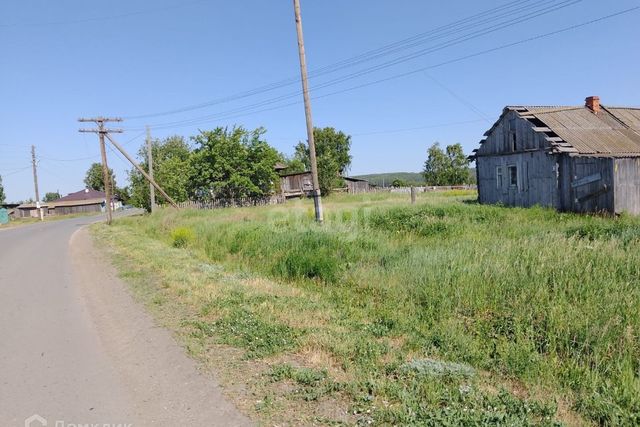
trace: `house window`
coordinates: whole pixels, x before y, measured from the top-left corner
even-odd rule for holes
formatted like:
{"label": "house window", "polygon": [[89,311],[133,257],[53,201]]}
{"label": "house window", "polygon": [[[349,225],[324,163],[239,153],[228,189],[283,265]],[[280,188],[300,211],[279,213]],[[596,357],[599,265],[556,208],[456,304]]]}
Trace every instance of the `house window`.
{"label": "house window", "polygon": [[512,187],[517,187],[518,185],[518,177],[517,166],[508,166],[508,173],[510,185]]}
{"label": "house window", "polygon": [[516,133],[514,132],[511,133],[512,151],[517,151],[517,146]]}
{"label": "house window", "polygon": [[498,166],[496,169],[496,176],[497,188],[500,189],[503,187],[503,171],[501,166]]}

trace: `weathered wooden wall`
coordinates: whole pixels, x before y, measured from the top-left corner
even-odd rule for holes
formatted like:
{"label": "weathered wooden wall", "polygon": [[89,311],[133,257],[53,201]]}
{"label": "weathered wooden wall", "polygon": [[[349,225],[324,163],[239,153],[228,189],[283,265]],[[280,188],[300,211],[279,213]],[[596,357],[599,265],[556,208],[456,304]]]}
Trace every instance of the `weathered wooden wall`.
{"label": "weathered wooden wall", "polygon": [[69,206],[58,206],[52,209],[49,209],[49,215],[65,215],[85,213],[89,213],[100,212],[105,208],[100,204],[93,204],[91,205]]}
{"label": "weathered wooden wall", "polygon": [[620,158],[614,160],[614,197],[615,213],[621,213],[626,212],[635,215],[640,215],[640,158]]}
{"label": "weathered wooden wall", "polygon": [[[545,153],[546,144],[545,135],[533,131],[533,124],[520,118],[515,112],[508,112],[493,130],[478,150],[476,162],[478,182],[479,199],[480,203],[501,203],[511,206],[522,206],[526,207],[537,205],[549,207],[560,208],[558,188],[558,170],[557,157]],[[515,166],[518,174],[516,185],[511,185],[509,166]],[[502,169],[502,185],[498,181],[498,168]],[[515,150],[513,138],[515,134]]]}
{"label": "weathered wooden wall", "polygon": [[356,194],[369,192],[370,188],[370,186],[369,182],[363,181],[353,181],[345,180],[346,185],[348,190],[348,193],[352,194]]}
{"label": "weathered wooden wall", "polygon": [[559,173],[561,178],[559,183],[561,199],[560,210],[579,212],[614,212],[614,191],[613,168],[613,159],[609,158],[578,156],[571,157],[565,154],[560,157]]}
{"label": "weathered wooden wall", "polygon": [[310,171],[306,173],[291,175],[286,175],[281,177],[281,190],[285,196],[299,196],[313,191],[312,179]]}

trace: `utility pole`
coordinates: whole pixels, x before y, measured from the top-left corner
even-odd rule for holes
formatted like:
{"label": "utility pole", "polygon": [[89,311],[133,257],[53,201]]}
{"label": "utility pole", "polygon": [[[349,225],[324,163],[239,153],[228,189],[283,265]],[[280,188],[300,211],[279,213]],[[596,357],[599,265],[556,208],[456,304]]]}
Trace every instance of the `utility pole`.
{"label": "utility pole", "polygon": [[179,209],[177,204],[157,183],[154,179],[150,177],[148,173],[125,151],[123,147],[119,144],[107,133],[105,135],[106,137],[121,154],[127,158],[127,159],[160,193],[174,208]]}
{"label": "utility pole", "polygon": [[33,145],[31,146],[32,164],[33,176],[35,192],[36,203],[36,207],[39,216],[42,221],[43,219],[43,215],[40,203],[40,198],[39,193],[37,173],[37,165],[35,151],[35,146]]}
{"label": "utility pole", "polygon": [[[109,182],[107,162],[104,139],[107,138],[118,151],[120,151],[127,159],[160,193],[172,206],[178,209],[178,205],[176,203],[134,159],[111,137],[110,133],[122,133],[123,129],[107,129],[103,126],[105,122],[121,122],[122,118],[107,118],[97,117],[99,118],[79,119],[80,122],[94,122],[98,125],[98,129],[80,129],[79,132],[89,132],[98,133],[100,138],[100,145],[103,162],[103,172],[105,174],[105,182]],[[108,203],[108,224],[111,224],[111,203]],[[105,185],[105,189],[109,189],[109,185]],[[106,195],[110,197],[110,190]]]}
{"label": "utility pole", "polygon": [[111,181],[108,167],[105,142],[105,135],[112,133],[122,133],[122,129],[109,129],[105,128],[104,123],[109,122],[120,122],[123,120],[119,118],[110,118],[98,117],[86,119],[82,118],[77,121],[82,122],[95,122],[99,128],[95,129],[80,129],[79,132],[88,132],[97,133],[99,137],[103,175],[103,181],[105,189],[106,201],[107,224],[110,225],[112,222],[112,202]]}
{"label": "utility pole", "polygon": [[311,168],[313,189],[313,195],[315,211],[315,218],[318,223],[323,223],[323,216],[322,205],[318,175],[316,155],[310,99],[309,93],[305,50],[304,45],[303,33],[299,0],[293,0],[296,24],[297,29],[298,45],[303,93],[308,139]]}
{"label": "utility pole", "polygon": [[[153,181],[153,165],[152,144],[150,130],[149,126],[146,126],[146,138],[148,158],[148,163],[149,175]],[[156,209],[155,194],[155,188],[151,182],[149,183],[150,191],[150,205],[152,214]]]}

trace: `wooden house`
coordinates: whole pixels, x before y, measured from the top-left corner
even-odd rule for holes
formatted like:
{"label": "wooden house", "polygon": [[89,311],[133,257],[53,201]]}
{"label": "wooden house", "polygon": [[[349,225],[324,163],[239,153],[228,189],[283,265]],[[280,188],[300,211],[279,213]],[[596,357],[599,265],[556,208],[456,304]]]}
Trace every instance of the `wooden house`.
{"label": "wooden house", "polygon": [[281,175],[281,181],[280,186],[282,194],[287,198],[307,196],[312,196],[313,188],[311,171],[303,171],[305,172],[290,173]]}
{"label": "wooden house", "polygon": [[501,203],[506,205],[527,207],[537,205],[555,208],[562,211],[623,213],[640,214],[640,108],[608,107],[601,105],[598,96],[587,97],[585,106],[508,106],[492,127],[485,133],[486,137],[471,157],[475,162],[480,203]]}
{"label": "wooden house", "polygon": [[[40,203],[43,215],[65,215],[83,213],[96,213],[105,211],[106,203],[106,196],[104,192],[90,189],[85,189],[68,195],[59,199],[46,203]],[[23,204],[17,207],[20,217],[39,217],[39,211],[35,203]],[[115,210],[122,208],[122,204],[116,196],[112,200],[112,208]]]}
{"label": "wooden house", "polygon": [[348,193],[352,194],[356,194],[369,192],[371,188],[371,185],[368,180],[350,177],[343,177],[347,188]]}

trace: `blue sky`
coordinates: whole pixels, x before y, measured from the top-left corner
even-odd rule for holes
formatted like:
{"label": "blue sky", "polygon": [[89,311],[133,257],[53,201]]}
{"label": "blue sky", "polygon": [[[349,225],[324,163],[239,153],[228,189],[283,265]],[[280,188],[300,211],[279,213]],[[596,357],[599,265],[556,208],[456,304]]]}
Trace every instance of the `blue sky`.
{"label": "blue sky", "polygon": [[[41,193],[58,190],[64,194],[81,189],[88,165],[100,159],[96,134],[78,134],[78,117],[101,115],[126,117],[124,134],[115,136],[133,153],[144,142],[143,127],[151,124],[154,138],[175,134],[190,136],[202,129],[238,124],[250,128],[265,126],[267,141],[288,155],[297,141],[305,139],[305,123],[301,95],[275,102],[276,97],[299,92],[299,81],[269,92],[171,115],[131,118],[205,103],[299,76],[295,26],[291,0],[182,1],[176,0],[91,2],[75,0],[33,0],[0,2],[0,171],[9,201],[33,197],[29,150],[32,143],[37,147]],[[506,44],[580,24],[640,5],[638,0],[599,1],[519,0],[429,2],[421,0],[301,0],[309,72],[498,7],[505,7],[467,22],[466,27],[441,31],[415,46],[310,80],[315,126],[333,126],[353,135],[351,174],[421,170],[428,146],[436,141],[446,144],[460,142],[469,153],[506,104],[555,105],[580,105],[587,95],[599,95],[604,105],[640,105],[639,10],[515,46],[457,60]],[[415,58],[320,88],[327,82],[422,50]],[[482,35],[472,32],[551,9],[558,10]],[[112,152],[108,153],[119,184],[125,184],[127,165]],[[194,124],[170,125],[166,124],[208,116]],[[370,83],[410,72],[414,73],[375,84]]]}

